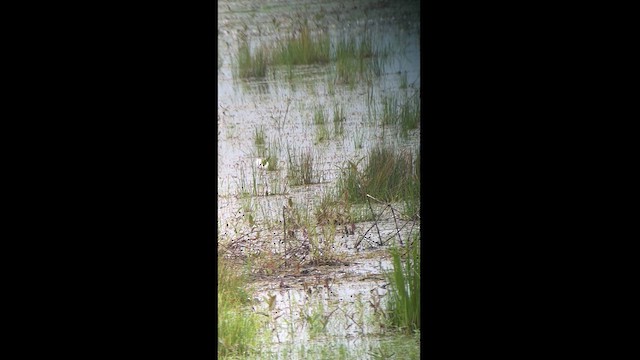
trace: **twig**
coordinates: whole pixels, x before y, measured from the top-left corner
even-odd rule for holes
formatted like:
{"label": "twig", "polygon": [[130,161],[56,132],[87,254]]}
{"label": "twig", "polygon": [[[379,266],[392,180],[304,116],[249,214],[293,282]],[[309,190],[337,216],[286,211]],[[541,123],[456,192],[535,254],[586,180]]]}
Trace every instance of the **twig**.
{"label": "twig", "polygon": [[365,238],[368,233],[374,226],[375,225],[373,225],[369,227],[369,228],[362,236],[355,245],[354,248],[355,249],[357,249],[363,239],[365,239]]}
{"label": "twig", "polygon": [[379,236],[379,241],[378,245],[381,246],[383,245],[382,240],[382,239],[377,222],[376,216],[371,205],[369,198],[374,198],[367,194],[366,194],[369,207],[372,213],[374,219],[374,223]]}
{"label": "twig", "polygon": [[403,242],[401,238],[400,231],[400,230],[398,227],[398,226],[394,210],[394,209],[390,204],[388,205],[391,209],[394,221],[396,228],[396,234],[397,234],[400,241],[400,245],[403,246]]}

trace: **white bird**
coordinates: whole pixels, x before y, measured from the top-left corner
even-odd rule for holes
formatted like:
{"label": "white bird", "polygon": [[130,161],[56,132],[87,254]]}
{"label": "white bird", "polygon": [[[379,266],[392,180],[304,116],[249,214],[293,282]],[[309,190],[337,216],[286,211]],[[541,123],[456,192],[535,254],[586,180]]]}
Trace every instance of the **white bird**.
{"label": "white bird", "polygon": [[269,164],[268,159],[264,159],[258,158],[255,161],[255,165],[260,168],[264,168],[264,169],[268,168]]}

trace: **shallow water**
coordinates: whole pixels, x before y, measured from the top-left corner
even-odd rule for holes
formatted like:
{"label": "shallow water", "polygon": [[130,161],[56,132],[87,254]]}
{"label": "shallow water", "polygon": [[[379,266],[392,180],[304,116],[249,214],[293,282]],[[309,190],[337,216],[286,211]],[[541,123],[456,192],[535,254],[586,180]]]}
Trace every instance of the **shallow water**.
{"label": "shallow water", "polygon": [[[419,128],[410,132],[405,140],[394,127],[383,127],[372,112],[381,113],[381,98],[392,95],[405,99],[420,93],[419,1],[285,1],[273,0],[251,1],[218,1],[218,207],[219,241],[222,248],[234,246],[243,254],[266,252],[280,253],[285,239],[281,213],[289,199],[309,214],[326,191],[333,189],[341,167],[348,161],[358,162],[376,144],[383,143],[410,150],[415,155],[419,150]],[[255,273],[253,311],[262,313],[270,319],[272,337],[269,349],[275,359],[301,344],[330,344],[343,347],[349,352],[374,346],[384,338],[385,330],[370,319],[386,301],[385,277],[381,273],[390,269],[390,261],[382,248],[405,241],[419,231],[419,222],[396,219],[382,206],[374,206],[376,213],[384,213],[377,225],[370,221],[356,223],[354,234],[336,231],[337,254],[347,261],[329,266],[317,266],[302,262],[302,268],[285,268],[273,273]],[[240,37],[246,36],[252,48],[270,44],[292,32],[300,18],[307,18],[312,31],[324,31],[329,34],[333,48],[338,39],[345,36],[361,37],[365,30],[370,31],[376,46],[389,52],[382,58],[380,75],[352,86],[335,82],[334,64],[297,66],[292,72],[282,68],[271,68],[264,79],[239,79],[235,74],[236,54]],[[287,181],[287,147],[296,151],[313,150],[318,183],[291,187]],[[266,141],[277,155],[277,170],[270,171],[257,167],[258,150],[254,142],[256,128],[262,126]],[[318,125],[313,124],[313,115],[316,108],[324,109],[330,138],[320,142],[317,137]],[[332,118],[334,105],[343,105],[345,118],[343,135],[335,135]],[[320,308],[327,320],[320,331],[311,327],[311,314]],[[304,238],[299,229],[291,235],[297,239]],[[369,321],[355,319],[356,314]],[[287,358],[299,356],[288,352]],[[398,236],[396,227],[403,228]]]}

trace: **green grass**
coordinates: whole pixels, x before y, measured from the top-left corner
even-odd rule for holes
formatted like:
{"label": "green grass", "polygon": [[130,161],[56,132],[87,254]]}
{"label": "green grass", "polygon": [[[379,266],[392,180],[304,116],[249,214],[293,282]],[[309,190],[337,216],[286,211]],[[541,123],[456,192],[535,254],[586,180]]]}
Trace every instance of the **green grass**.
{"label": "green grass", "polygon": [[251,52],[250,47],[246,40],[239,45],[237,56],[237,73],[240,78],[262,78],[266,76],[267,68],[268,63],[269,63],[267,51],[262,46],[253,53]]}
{"label": "green grass", "polygon": [[[389,300],[387,304],[387,314],[392,325],[405,332],[410,333],[420,329],[420,272],[419,237],[415,235],[411,244],[404,248],[391,248],[393,267],[393,272],[386,274],[390,282]],[[409,252],[404,260],[404,267],[401,260],[401,251]]]}
{"label": "green grass", "polygon": [[328,34],[323,32],[312,36],[310,29],[306,20],[304,20],[293,33],[277,43],[273,52],[273,65],[290,65],[288,66],[311,64],[324,64],[330,62],[330,40]]}
{"label": "green grass", "polygon": [[313,120],[313,124],[317,126],[315,126],[316,134],[315,139],[317,143],[321,143],[330,139],[330,133],[327,127],[327,123],[325,114],[323,108],[319,105],[314,109]]}
{"label": "green grass", "polygon": [[218,263],[218,334],[218,358],[227,358],[257,354],[259,341],[259,331],[263,324],[263,320],[256,314],[250,311],[247,303],[251,293],[246,288],[246,279],[232,266],[223,259],[219,258]]}
{"label": "green grass", "polygon": [[339,83],[349,85],[352,89],[358,81],[368,81],[382,74],[384,67],[384,59],[387,53],[374,45],[373,36],[370,31],[365,28],[361,37],[354,36],[341,38],[336,42],[334,59],[336,64],[335,71],[336,76],[335,80]]}
{"label": "green grass", "polygon": [[403,196],[404,202],[404,213],[406,217],[411,219],[415,218],[419,215],[420,209],[420,185],[421,181],[420,174],[420,153],[418,152],[413,168],[413,172],[407,186],[405,187]]}
{"label": "green grass", "polygon": [[257,182],[257,176],[255,167],[252,163],[250,168],[251,172],[251,178],[248,177],[243,167],[239,168],[239,178],[237,181],[238,187],[238,191],[237,195],[242,198],[258,195]]}
{"label": "green grass", "polygon": [[346,120],[346,119],[343,106],[339,104],[334,104],[333,118],[334,130],[334,134],[336,138],[340,136],[344,135],[344,124]]}
{"label": "green grass", "polygon": [[273,145],[271,145],[269,149],[268,158],[267,156],[268,162],[267,171],[273,171],[278,170],[279,156],[279,152],[277,148]]}
{"label": "green grass", "polygon": [[416,171],[411,151],[395,150],[392,146],[378,145],[370,149],[366,159],[366,163],[362,170],[357,163],[349,162],[343,167],[337,182],[338,192],[341,194],[346,193],[350,201],[354,203],[363,203],[367,201],[366,193],[383,201],[399,201],[419,193],[419,179],[415,177]]}
{"label": "green grass", "polygon": [[[256,157],[262,159],[265,165],[267,165],[266,170],[269,171],[274,171],[278,170],[280,147],[280,143],[275,136],[273,140],[265,139],[264,135],[265,134],[261,133],[261,145],[256,145]],[[267,142],[266,147],[263,143]],[[257,139],[255,142],[257,143]]]}
{"label": "green grass", "polygon": [[334,189],[329,188],[324,190],[320,202],[315,206],[314,214],[319,225],[326,225],[330,224],[337,225],[343,225],[351,222],[350,213],[350,208],[351,204],[345,196],[338,196]]}
{"label": "green grass", "polygon": [[406,73],[406,71],[400,75],[400,81],[399,88],[402,89],[407,89],[408,85],[407,71]]}
{"label": "green grass", "polygon": [[368,355],[372,356],[371,359],[395,359],[416,360],[420,359],[420,332],[416,330],[415,334],[407,335],[400,334],[379,340],[381,342],[374,348],[368,352]]}
{"label": "green grass", "polygon": [[317,171],[315,167],[316,159],[314,152],[310,149],[298,152],[287,145],[288,171],[287,176],[289,181],[289,185],[293,186],[314,184],[319,182]]}
{"label": "green grass", "polygon": [[326,121],[326,117],[325,116],[323,107],[321,105],[317,105],[314,110],[313,117],[313,124],[316,125],[325,125]]}
{"label": "green grass", "polygon": [[399,120],[399,112],[398,101],[397,96],[391,95],[389,96],[384,96],[382,99],[382,124],[386,126],[387,125],[396,125]]}
{"label": "green grass", "polygon": [[286,182],[278,177],[275,177],[268,182],[269,189],[268,190],[268,194],[271,195],[283,195],[288,193]]}
{"label": "green grass", "polygon": [[364,131],[356,126],[352,136],[354,147],[356,150],[361,149],[363,148],[364,140]]}
{"label": "green grass", "polygon": [[316,128],[315,143],[316,144],[324,143],[330,139],[330,133],[326,126],[325,125],[321,125]]}
{"label": "green grass", "polygon": [[399,118],[400,126],[400,130],[401,135],[404,139],[408,138],[409,131],[412,130],[417,129],[420,121],[420,100],[416,93],[404,103],[400,110]]}
{"label": "green grass", "polygon": [[418,128],[420,120],[420,100],[417,92],[411,96],[400,101],[395,95],[383,96],[381,100],[382,109],[381,122],[383,126],[396,126],[403,139],[407,139],[410,131]]}
{"label": "green grass", "polygon": [[259,147],[265,145],[265,137],[264,130],[262,126],[258,127],[255,127],[254,136],[254,144]]}

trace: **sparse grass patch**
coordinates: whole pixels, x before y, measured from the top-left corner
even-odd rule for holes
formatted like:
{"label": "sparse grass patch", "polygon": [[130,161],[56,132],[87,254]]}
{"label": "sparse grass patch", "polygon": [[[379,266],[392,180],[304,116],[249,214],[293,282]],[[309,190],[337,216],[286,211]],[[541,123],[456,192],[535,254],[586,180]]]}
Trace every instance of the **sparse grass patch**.
{"label": "sparse grass patch", "polygon": [[399,117],[398,99],[393,95],[389,96],[384,96],[382,99],[382,124],[386,126],[387,125],[394,125],[398,123]]}
{"label": "sparse grass patch", "polygon": [[400,81],[399,88],[402,89],[407,89],[408,85],[407,71],[406,73],[406,71],[400,75]]}
{"label": "sparse grass patch", "polygon": [[286,181],[282,179],[281,180],[279,176],[276,176],[269,180],[266,185],[267,186],[267,190],[266,194],[270,196],[273,195],[284,195],[288,194],[288,190],[287,186]]}
{"label": "sparse grass patch", "polygon": [[242,198],[245,197],[254,196],[258,194],[258,190],[257,186],[258,184],[256,170],[254,166],[250,166],[251,174],[251,178],[248,177],[243,167],[239,168],[240,174],[238,181],[237,179],[238,187],[238,194],[236,194]]}
{"label": "sparse grass patch", "polygon": [[361,149],[363,148],[364,138],[364,132],[356,126],[353,135],[354,148],[357,149]]}
{"label": "sparse grass patch", "polygon": [[279,157],[278,153],[280,152],[276,149],[270,147],[269,150],[267,171],[274,171],[278,169]]}
{"label": "sparse grass patch", "polygon": [[413,172],[410,180],[404,190],[404,214],[409,218],[414,218],[418,216],[420,212],[420,193],[421,189],[420,164],[420,152],[418,151],[414,164],[413,168]]}
{"label": "sparse grass patch", "polygon": [[326,119],[323,108],[319,105],[315,107],[315,108],[313,116],[313,124],[318,125],[324,125],[326,121]]}
{"label": "sparse grass patch", "polygon": [[336,79],[339,83],[347,84],[352,88],[359,81],[365,81],[382,74],[384,65],[383,57],[386,57],[386,52],[374,46],[373,37],[370,31],[365,28],[363,34],[360,38],[353,37],[343,37],[338,40],[335,47]]}
{"label": "sparse grass patch", "polygon": [[329,224],[338,225],[343,225],[351,222],[350,210],[351,202],[347,199],[348,194],[344,193],[343,196],[337,197],[335,190],[330,189],[326,189],[323,194],[320,202],[315,209],[314,214],[319,225],[325,225]]}
{"label": "sparse grass patch", "polygon": [[316,143],[321,143],[330,139],[330,133],[327,126],[327,117],[322,106],[323,105],[316,105],[313,114],[313,123],[315,126],[315,132],[316,130],[315,137]]}
{"label": "sparse grass patch", "polygon": [[400,113],[400,120],[401,136],[406,139],[408,136],[409,131],[417,128],[420,120],[420,101],[418,96],[415,94],[405,102],[402,107]]}
{"label": "sparse grass patch", "polygon": [[314,165],[316,161],[316,157],[311,149],[297,153],[295,149],[292,149],[287,145],[288,169],[288,177],[290,186],[305,185],[316,183],[319,181],[317,173],[317,169],[315,169]]}
{"label": "sparse grass patch", "polygon": [[344,135],[344,125],[346,118],[344,114],[344,109],[342,105],[338,104],[336,104],[335,106],[334,104],[333,118],[334,130],[334,134],[336,137]]}
{"label": "sparse grass patch", "polygon": [[265,145],[265,140],[264,129],[262,126],[258,127],[256,125],[254,133],[254,144],[259,147]]}

